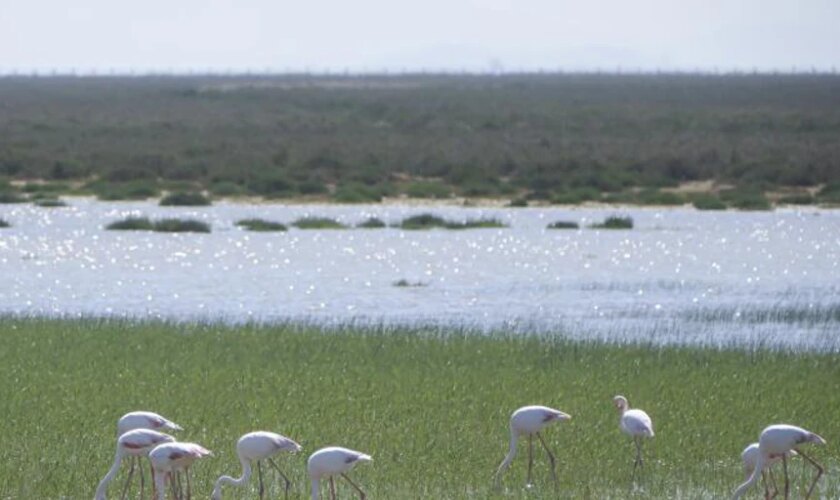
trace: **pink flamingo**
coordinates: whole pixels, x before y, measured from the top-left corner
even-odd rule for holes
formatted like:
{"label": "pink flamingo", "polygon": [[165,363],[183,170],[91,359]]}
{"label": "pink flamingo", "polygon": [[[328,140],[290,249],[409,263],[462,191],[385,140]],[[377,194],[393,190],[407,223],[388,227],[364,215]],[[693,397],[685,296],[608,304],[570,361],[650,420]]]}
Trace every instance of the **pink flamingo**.
{"label": "pink flamingo", "polygon": [[635,478],[636,468],[643,465],[642,454],[642,439],[646,437],[650,438],[654,437],[654,433],[652,421],[648,414],[640,409],[630,409],[628,401],[624,396],[618,395],[614,397],[613,402],[620,414],[620,429],[626,434],[632,437],[636,447],[636,455],[633,472]]}
{"label": "pink flamingo", "polygon": [[556,473],[556,463],[555,458],[540,433],[543,428],[553,422],[570,420],[571,416],[559,410],[543,406],[525,406],[514,411],[510,418],[510,436],[509,451],[498,468],[495,477],[495,486],[499,488],[502,475],[510,465],[516,454],[518,438],[522,436],[528,436],[528,463],[527,484],[530,485],[533,462],[533,436],[536,435],[548,455],[555,487],[559,484]]}
{"label": "pink flamingo", "polygon": [[261,500],[264,495],[264,488],[260,464],[262,460],[267,460],[285,481],[285,491],[287,497],[291,483],[288,478],[271,458],[281,451],[297,452],[301,450],[301,446],[292,440],[279,434],[263,431],[257,431],[243,435],[238,441],[236,447],[238,457],[242,466],[242,474],[239,478],[223,475],[217,479],[212,494],[212,500],[221,500],[221,488],[223,484],[229,484],[237,487],[246,484],[250,478],[252,471],[252,462],[256,462],[259,478],[259,493]]}
{"label": "pink flamingo", "polygon": [[733,500],[739,499],[758,479],[765,466],[772,461],[781,457],[785,478],[784,499],[789,498],[789,479],[787,471],[787,459],[789,451],[794,451],[817,469],[817,473],[806,495],[806,499],[810,497],[819,479],[824,472],[824,467],[802,452],[799,445],[811,442],[824,445],[826,441],[818,435],[799,427],[783,424],[767,426],[760,435],[758,447],[758,457],[754,468],[749,478],[737,488],[733,495]]}
{"label": "pink flamingo", "polygon": [[308,461],[308,470],[311,480],[311,500],[320,500],[320,479],[329,478],[331,500],[336,500],[336,491],[333,475],[340,475],[352,485],[359,494],[361,500],[366,498],[364,491],[345,474],[359,463],[372,461],[371,456],[357,451],[339,447],[327,447],[319,450],[312,454]]}
{"label": "pink flamingo", "polygon": [[180,479],[177,480],[178,484],[176,488],[176,478],[172,475],[184,471],[187,483],[187,500],[191,500],[191,488],[189,474],[190,467],[195,460],[213,454],[208,450],[195,443],[172,442],[159,445],[150,451],[149,456],[153,471],[158,500],[165,500],[165,484],[168,476],[175,499],[181,499]]}
{"label": "pink flamingo", "polygon": [[[118,438],[127,432],[138,429],[161,430],[183,430],[182,427],[168,419],[156,413],[147,411],[135,411],[127,413],[120,418],[117,423],[117,436]],[[135,467],[139,467],[141,487],[144,484],[144,478],[143,469],[140,465],[140,456],[130,456],[129,482],[133,475]],[[128,487],[127,483],[124,491],[124,495]]]}
{"label": "pink flamingo", "polygon": [[[781,454],[764,462],[764,468],[769,476],[770,482],[767,481],[764,470],[761,471],[762,480],[765,486],[765,498],[770,499],[775,498],[778,494],[778,488],[772,473],[772,465],[782,460]],[[759,449],[759,443],[756,442],[749,445],[742,452],[741,457],[743,462],[746,479],[750,477],[755,469],[760,454]],[[786,453],[788,459],[797,453],[792,450]],[[773,490],[772,496],[768,487],[772,482]]]}
{"label": "pink flamingo", "polygon": [[[161,444],[175,441],[175,437],[147,429],[136,429],[122,434],[117,441],[116,454],[113,465],[98,486],[95,495],[95,500],[104,500],[108,484],[112,481],[118,472],[122,459],[127,456],[131,458],[133,463],[135,458],[147,456],[152,449]],[[130,484],[134,469],[132,465],[121,496],[124,498]],[[140,491],[141,499],[144,494],[144,481],[142,473],[142,467],[140,467],[141,472]]]}

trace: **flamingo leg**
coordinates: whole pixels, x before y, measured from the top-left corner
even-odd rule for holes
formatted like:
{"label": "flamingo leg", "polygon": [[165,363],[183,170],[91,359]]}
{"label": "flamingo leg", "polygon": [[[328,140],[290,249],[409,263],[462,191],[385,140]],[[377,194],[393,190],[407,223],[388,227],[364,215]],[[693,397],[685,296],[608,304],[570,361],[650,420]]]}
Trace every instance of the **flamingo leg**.
{"label": "flamingo leg", "polygon": [[288,478],[275,463],[272,458],[268,458],[270,465],[278,472],[285,482],[285,495],[287,498],[289,493],[291,482]]}
{"label": "flamingo leg", "polygon": [[555,488],[559,488],[559,482],[557,477],[556,468],[556,460],[554,454],[550,450],[548,446],[539,432],[535,433],[546,452],[548,456],[551,468],[552,477],[554,482]]}
{"label": "flamingo leg", "polygon": [[258,460],[257,463],[258,474],[259,484],[259,498],[262,500],[264,497],[264,485],[262,473],[261,468],[261,461]]}
{"label": "flamingo leg", "polygon": [[789,499],[789,479],[787,465],[787,458],[786,454],[782,454],[782,458],[783,468],[785,478],[784,495],[784,499],[787,500]]}
{"label": "flamingo leg", "polygon": [[532,478],[533,456],[533,436],[529,434],[528,438],[529,442],[528,443],[528,461],[527,478],[526,485],[529,486],[532,484]]}
{"label": "flamingo leg", "polygon": [[331,476],[329,479],[329,486],[331,498],[331,500],[336,500],[336,494],[334,478]]}
{"label": "flamingo leg", "polygon": [[191,491],[190,472],[190,468],[186,467],[184,473],[186,477],[187,489],[187,500],[191,500]]}
{"label": "flamingo leg", "polygon": [[797,449],[796,452],[805,459],[813,466],[817,469],[817,474],[814,479],[806,495],[806,500],[810,497],[819,479],[824,472],[824,467],[808,456]]}
{"label": "flamingo leg", "polygon": [[366,495],[362,489],[349,478],[346,474],[342,473],[341,476],[346,480],[356,489],[359,494],[360,500],[365,500],[366,496]]}
{"label": "flamingo leg", "polygon": [[140,478],[140,499],[142,500],[144,497],[144,474],[143,470],[144,468],[142,464],[142,459],[138,459],[138,466]]}
{"label": "flamingo leg", "polygon": [[773,491],[771,495],[768,490],[768,500],[772,500],[778,495],[779,491],[778,486],[772,473],[772,467],[768,467],[767,471],[767,475],[769,478],[772,485]]}
{"label": "flamingo leg", "polygon": [[130,460],[131,463],[128,475],[121,495],[121,500],[125,500],[126,496],[129,491],[131,481],[133,477],[135,466],[135,461],[137,457],[132,456]]}
{"label": "flamingo leg", "polygon": [[167,475],[168,478],[170,483],[170,488],[173,494],[173,498],[177,500],[179,499],[179,495],[177,490],[176,487],[176,482],[177,476],[173,476],[173,472],[168,472]]}
{"label": "flamingo leg", "polygon": [[631,481],[635,481],[636,472],[638,467],[643,466],[641,443],[641,439],[638,435],[633,438],[636,449],[636,457],[634,462],[633,473],[632,471]]}

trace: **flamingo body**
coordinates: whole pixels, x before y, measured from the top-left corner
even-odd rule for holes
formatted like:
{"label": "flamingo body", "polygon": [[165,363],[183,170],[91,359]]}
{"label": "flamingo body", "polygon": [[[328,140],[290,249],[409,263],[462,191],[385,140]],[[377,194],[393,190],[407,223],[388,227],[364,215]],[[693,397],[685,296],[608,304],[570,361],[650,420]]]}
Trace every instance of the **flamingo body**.
{"label": "flamingo body", "polygon": [[[243,435],[237,442],[236,449],[243,471],[239,479],[224,475],[218,478],[213,489],[212,499],[217,500],[221,499],[221,488],[223,484],[229,484],[235,486],[242,486],[249,480],[252,472],[252,462],[258,462],[270,458],[282,451],[297,452],[301,450],[301,446],[293,440],[276,433],[264,431],[256,431]],[[287,488],[289,483],[287,479]]]}
{"label": "flamingo body", "polygon": [[125,433],[120,436],[117,441],[116,455],[112,467],[99,484],[95,494],[95,500],[104,500],[107,487],[116,475],[119,469],[122,459],[127,456],[132,457],[140,457],[147,456],[152,449],[161,444],[174,442],[175,438],[169,435],[146,429],[136,429]]}
{"label": "flamingo body", "polygon": [[536,435],[548,453],[552,468],[552,473],[556,484],[556,473],[554,469],[554,456],[548,448],[539,432],[548,425],[554,422],[570,420],[571,416],[559,410],[544,406],[534,405],[519,408],[513,412],[510,418],[510,437],[509,450],[496,472],[495,477],[496,486],[499,486],[501,477],[513,461],[516,453],[518,439],[526,435],[529,439],[529,454],[528,483],[530,484],[531,469],[533,461],[533,451],[532,436]]}
{"label": "flamingo body", "polygon": [[[760,454],[759,449],[759,443],[757,442],[749,445],[744,449],[741,455],[746,476],[749,477],[755,469]],[[765,463],[764,461],[764,468],[766,469],[782,460],[782,455],[770,457]],[[789,450],[785,455],[789,458],[797,454],[794,450]]]}
{"label": "flamingo body", "polygon": [[[361,498],[365,498],[364,493],[344,474],[352,469],[359,463],[372,461],[372,457],[364,453],[340,447],[326,447],[315,452],[310,456],[307,466],[308,471],[312,484],[312,500],[318,500],[320,497],[320,480],[328,478],[332,480],[332,476],[337,475],[341,475],[350,482],[351,482],[360,494]],[[334,492],[331,483],[331,492]]]}
{"label": "flamingo body", "polygon": [[643,465],[642,452],[642,439],[655,437],[652,421],[649,415],[644,411],[640,409],[631,409],[628,401],[623,395],[618,395],[613,398],[613,402],[620,414],[619,426],[622,431],[633,438],[636,449],[636,456],[633,471],[633,478],[635,478],[636,469]]}
{"label": "flamingo body", "polygon": [[188,497],[190,496],[189,475],[189,467],[198,459],[212,454],[210,451],[199,445],[194,443],[173,442],[159,445],[149,452],[149,457],[155,476],[155,485],[159,500],[165,500],[165,485],[166,477],[184,470],[187,474]]}
{"label": "flamingo body", "polygon": [[[823,467],[800,450],[797,446],[808,443],[827,444],[821,436],[796,426],[785,424],[767,426],[760,435],[758,445],[758,454],[750,477],[736,489],[733,495],[733,500],[739,499],[758,479],[765,467],[773,461],[780,459],[785,463],[789,453],[793,451],[800,455],[817,469],[817,473],[805,497],[809,498],[817,482],[824,471]],[[788,498],[789,482],[786,467],[785,468],[785,498]]]}
{"label": "flamingo body", "polygon": [[178,430],[183,430],[181,426],[154,412],[142,411],[135,411],[124,415],[118,420],[117,429],[117,435],[120,436],[129,431],[137,429],[150,429],[155,430],[159,429]]}

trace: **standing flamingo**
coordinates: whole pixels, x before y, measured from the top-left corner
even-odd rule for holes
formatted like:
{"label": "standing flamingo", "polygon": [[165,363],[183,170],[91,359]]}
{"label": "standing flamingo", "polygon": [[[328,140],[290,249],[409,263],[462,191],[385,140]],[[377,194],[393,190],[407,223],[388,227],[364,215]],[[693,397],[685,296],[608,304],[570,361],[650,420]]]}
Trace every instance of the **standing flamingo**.
{"label": "standing flamingo", "polygon": [[187,486],[187,500],[191,500],[191,488],[189,474],[189,468],[195,460],[212,454],[211,452],[198,444],[192,443],[173,442],[162,444],[152,449],[149,455],[154,475],[155,487],[157,492],[158,500],[166,500],[165,488],[166,478],[169,477],[174,497],[180,500],[180,480],[177,481],[178,485],[176,489],[176,477],[172,474],[177,474],[183,470],[186,476]]}
{"label": "standing flamingo", "polygon": [[543,428],[550,423],[557,421],[565,421],[571,419],[570,415],[558,410],[543,406],[525,406],[514,411],[510,418],[510,436],[509,451],[500,465],[495,475],[495,484],[498,489],[500,485],[501,476],[510,465],[515,456],[519,437],[524,435],[528,437],[528,463],[527,484],[530,485],[533,462],[533,436],[536,435],[548,455],[555,488],[558,484],[555,467],[555,457],[548,447],[540,433]]}
{"label": "standing flamingo", "polygon": [[628,401],[624,396],[618,395],[613,398],[613,402],[620,413],[620,427],[623,432],[633,438],[636,448],[636,455],[633,472],[635,478],[636,468],[643,465],[642,452],[642,439],[646,437],[654,437],[654,432],[652,422],[647,413],[640,409],[630,409]]}
{"label": "standing flamingo", "polygon": [[[112,481],[118,472],[122,460],[126,455],[132,459],[147,456],[151,450],[160,444],[174,442],[175,438],[169,435],[146,429],[137,429],[122,434],[117,441],[116,455],[113,465],[98,486],[95,495],[95,500],[105,500],[105,495],[108,484]],[[123,498],[131,481],[134,468],[132,467],[123,490]],[[144,496],[144,482],[141,468],[140,497]]]}
{"label": "standing flamingo", "polygon": [[[780,461],[782,457],[781,456],[775,456],[768,460],[764,464],[764,468],[769,476],[770,483],[768,483],[764,470],[761,471],[762,480],[765,486],[765,498],[771,499],[778,495],[778,488],[772,473],[771,466]],[[756,442],[749,445],[742,452],[741,456],[747,480],[755,469],[759,455],[759,443]],[[792,450],[786,453],[788,459],[797,453]],[[772,495],[770,494],[769,485],[771,482],[774,490]]]}
{"label": "standing flamingo", "polygon": [[287,497],[291,482],[271,458],[273,456],[281,451],[297,452],[301,450],[301,446],[292,440],[276,433],[261,431],[244,434],[238,441],[236,448],[238,456],[242,466],[242,474],[238,479],[225,475],[218,478],[215,484],[212,494],[212,500],[221,500],[221,488],[223,484],[229,484],[237,487],[246,484],[250,478],[252,471],[251,462],[256,460],[259,478],[259,495],[262,500],[264,493],[264,488],[260,463],[263,459],[267,459],[272,467],[281,475],[285,482],[285,491]]}
{"label": "standing flamingo", "polygon": [[359,494],[361,500],[365,500],[366,496],[362,489],[351,480],[345,473],[351,470],[357,463],[373,461],[370,455],[340,447],[327,447],[319,450],[311,455],[308,461],[308,472],[310,476],[312,485],[311,496],[312,500],[320,500],[320,479],[329,478],[330,495],[332,500],[336,499],[335,485],[333,476],[339,474],[353,486]]}
{"label": "standing flamingo", "polygon": [[811,442],[825,445],[826,441],[818,435],[799,427],[782,424],[767,426],[760,435],[758,447],[758,457],[754,468],[749,478],[737,488],[733,495],[733,500],[739,499],[758,479],[766,464],[781,457],[785,478],[785,484],[784,499],[789,498],[789,479],[787,471],[787,462],[788,452],[794,451],[817,469],[817,473],[807,493],[805,499],[809,498],[824,470],[822,466],[801,451],[798,445]]}
{"label": "standing flamingo", "polygon": [[[156,413],[147,411],[136,411],[127,413],[120,418],[117,423],[117,436],[118,438],[127,432],[138,429],[161,430],[159,429],[178,430],[183,430],[181,426]],[[130,456],[130,462],[129,479],[123,492],[127,491],[130,480],[133,475],[135,467],[139,467],[141,488],[144,482],[144,478],[143,469],[140,465],[140,456]]]}

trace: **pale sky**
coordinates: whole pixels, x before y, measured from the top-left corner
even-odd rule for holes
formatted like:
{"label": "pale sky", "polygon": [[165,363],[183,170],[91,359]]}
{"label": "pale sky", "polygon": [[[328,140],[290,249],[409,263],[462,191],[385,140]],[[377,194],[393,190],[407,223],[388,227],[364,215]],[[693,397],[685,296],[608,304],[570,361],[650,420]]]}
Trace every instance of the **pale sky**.
{"label": "pale sky", "polygon": [[292,70],[334,71],[467,70],[637,70],[792,70],[840,70],[840,0],[608,0],[578,1],[554,0],[349,0],[343,1],[221,0],[0,0],[0,72],[56,71],[96,72]]}

